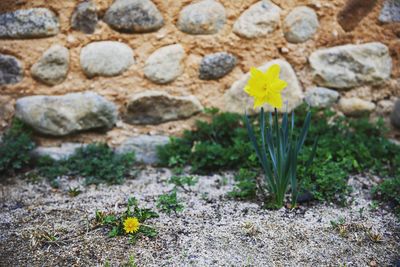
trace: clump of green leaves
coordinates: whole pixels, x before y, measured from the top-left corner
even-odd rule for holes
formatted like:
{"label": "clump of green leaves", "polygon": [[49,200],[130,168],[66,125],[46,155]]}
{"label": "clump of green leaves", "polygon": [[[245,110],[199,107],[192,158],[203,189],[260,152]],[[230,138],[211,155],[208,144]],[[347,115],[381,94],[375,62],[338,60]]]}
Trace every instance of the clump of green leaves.
{"label": "clump of green leaves", "polygon": [[377,186],[373,188],[372,192],[375,199],[377,199],[387,203],[391,206],[392,206],[395,213],[399,218],[400,216],[400,175],[399,175],[392,179],[387,179]]}
{"label": "clump of green leaves", "polygon": [[82,191],[78,188],[80,187],[70,187],[68,190],[68,195],[71,197],[75,197],[82,193]]}
{"label": "clump of green leaves", "polygon": [[[382,120],[372,123],[366,118],[351,118],[339,117],[333,112],[328,110],[322,111],[312,110],[311,126],[304,148],[299,156],[298,167],[299,188],[312,194],[316,200],[333,202],[338,204],[345,205],[350,189],[346,182],[350,175],[365,172],[371,172],[379,176],[390,179],[400,172],[400,147],[393,144],[385,137],[386,132]],[[214,111],[211,115],[211,121],[197,122],[195,130],[185,132],[182,137],[171,139],[170,143],[163,147],[159,148],[159,155],[162,160],[163,165],[181,168],[186,165],[192,166],[193,173],[203,173],[216,172],[224,170],[254,169],[258,168],[257,157],[252,148],[245,127],[242,115],[227,113],[219,113]],[[305,116],[308,110],[307,106],[300,106],[296,111],[295,129],[299,129],[303,125]],[[318,149],[313,163],[307,171],[304,167],[312,152],[313,142],[318,135]],[[256,119],[249,118],[255,131],[259,133],[259,124]],[[261,140],[259,135],[257,140]],[[297,130],[296,135],[300,134]]]}
{"label": "clump of green leaves", "polygon": [[198,179],[193,176],[182,176],[174,175],[169,179],[168,183],[172,184],[176,187],[174,188],[179,188],[186,192],[192,192],[191,187],[197,184],[198,180]]}
{"label": "clump of green leaves", "polygon": [[12,175],[21,170],[29,165],[31,159],[30,152],[35,148],[35,144],[32,140],[31,132],[19,119],[14,119],[10,127],[6,131],[0,141],[0,176]]}
{"label": "clump of green leaves", "polygon": [[178,200],[177,195],[176,189],[175,189],[171,191],[171,192],[160,195],[157,201],[157,208],[161,211],[169,215],[172,213],[175,213],[175,215],[179,212],[183,211],[184,207],[182,203]]}
{"label": "clump of green leaves", "polygon": [[114,184],[119,184],[123,183],[124,179],[133,163],[135,158],[134,153],[120,154],[116,154],[112,149],[105,144],[91,144],[77,149],[74,155],[65,160],[55,161],[50,158],[43,158],[38,162],[40,174],[48,178],[52,181],[56,180],[60,175],[79,176],[83,176],[86,180],[86,184],[97,184],[101,183]]}
{"label": "clump of green leaves", "polygon": [[[284,113],[281,124],[279,123],[278,118],[277,109],[275,109],[274,116],[269,112],[269,124],[267,127],[264,110],[265,109],[261,108],[260,117],[260,126],[261,142],[258,142],[251,123],[246,115],[246,124],[249,136],[265,175],[265,181],[263,184],[259,183],[259,189],[265,190],[264,195],[270,199],[268,205],[275,208],[280,208],[284,206],[285,196],[290,186],[291,196],[291,205],[294,207],[297,203],[297,199],[299,191],[299,180],[297,176],[297,166],[299,158],[299,154],[306,140],[311,120],[311,114],[309,111],[305,118],[304,124],[299,135],[295,135],[295,116],[293,111],[290,123],[288,113]],[[308,169],[315,155],[317,138],[313,146],[312,152],[304,167]]]}
{"label": "clump of green leaves", "polygon": [[[157,218],[160,216],[158,214],[150,209],[143,208],[139,208],[137,199],[131,196],[128,201],[126,210],[120,214],[103,212],[96,210],[96,214],[95,223],[100,226],[104,226],[110,229],[108,236],[112,238],[117,236],[128,235],[130,238],[131,243],[135,243],[140,236],[155,237],[157,236],[157,230],[154,228],[145,224],[146,221],[153,218]],[[124,229],[124,222],[129,218],[136,218],[140,224],[139,228],[136,232],[132,233],[126,233]]]}
{"label": "clump of green leaves", "polygon": [[257,194],[257,188],[256,179],[258,174],[257,172],[242,168],[239,171],[235,176],[234,179],[236,183],[232,191],[228,193],[228,196],[235,198],[246,200],[251,200],[256,198]]}

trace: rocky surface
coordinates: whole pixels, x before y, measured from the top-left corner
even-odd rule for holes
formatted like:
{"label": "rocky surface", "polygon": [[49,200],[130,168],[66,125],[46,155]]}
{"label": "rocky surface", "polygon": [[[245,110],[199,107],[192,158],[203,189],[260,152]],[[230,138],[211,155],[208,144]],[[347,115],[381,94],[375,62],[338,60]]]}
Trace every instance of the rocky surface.
{"label": "rocky surface", "polygon": [[310,55],[309,60],[313,73],[314,80],[318,85],[333,88],[343,89],[350,88],[367,84],[378,84],[385,80],[389,79],[392,71],[392,60],[389,54],[388,47],[381,43],[376,42],[357,45],[347,45],[318,50]]}
{"label": "rocky surface", "polygon": [[60,27],[58,17],[50,10],[46,8],[33,8],[31,9],[24,9],[18,10],[11,12],[0,14],[0,38],[32,38],[53,36],[58,33]]}
{"label": "rocky surface", "polygon": [[127,107],[127,112],[124,119],[127,122],[133,124],[158,124],[164,122],[186,118],[202,111],[203,107],[199,101],[195,96],[186,96],[180,97],[172,96],[164,92],[156,91],[147,91],[133,95],[128,102]]}
{"label": "rocky surface", "polygon": [[337,91],[326,88],[320,87],[316,87],[306,91],[305,95],[305,99],[306,103],[312,107],[326,108],[331,106],[338,100],[340,95]]}
{"label": "rocky surface", "polygon": [[392,125],[399,129],[400,129],[400,100],[397,100],[394,106],[390,117]]}
{"label": "rocky surface", "polygon": [[129,68],[134,62],[133,52],[131,48],[126,44],[114,41],[102,41],[98,42],[94,42],[89,44],[82,49],[80,55],[80,61],[82,69],[86,75],[90,78],[97,76],[104,76],[106,77],[117,76],[121,74]]}
{"label": "rocky surface", "polygon": [[225,52],[220,52],[218,53],[210,54],[205,56],[202,60],[200,65],[199,74],[199,78],[203,80],[215,80],[223,77],[232,71],[236,65],[238,59],[233,55],[229,53]]}
{"label": "rocky surface", "polygon": [[0,85],[14,84],[20,82],[23,78],[23,67],[20,61],[15,57],[10,55],[0,54]]}
{"label": "rocky surface", "polygon": [[103,97],[93,92],[86,92],[84,93],[73,93],[61,96],[29,96],[18,99],[16,103],[16,117],[20,119],[38,132],[43,134],[55,136],[62,136],[81,131],[95,129],[110,129],[116,122],[118,114],[116,106],[111,102],[107,100]]}
{"label": "rocky surface", "polygon": [[343,8],[339,12],[337,16],[337,20],[340,25],[346,32],[353,31],[368,14],[372,11],[376,4],[378,0],[347,0],[347,1]]}
{"label": "rocky surface", "polygon": [[379,21],[383,23],[389,23],[400,22],[400,0],[385,0],[384,5],[379,16]]}
{"label": "rocky surface", "polygon": [[173,81],[182,74],[184,70],[183,61],[185,57],[185,53],[184,49],[181,45],[177,44],[163,47],[155,51],[146,61],[144,68],[144,73],[147,78],[152,81],[159,84],[164,84],[169,83]]}
{"label": "rocky surface", "polygon": [[41,157],[47,156],[56,161],[63,160],[67,159],[75,153],[76,149],[84,147],[86,145],[79,143],[62,143],[60,146],[56,147],[46,147],[40,146],[34,149],[31,154],[33,158],[37,159]]}
{"label": "rocky surface", "polygon": [[152,1],[148,0],[116,0],[106,12],[104,17],[104,21],[114,29],[121,32],[132,33],[143,33],[156,31],[161,28],[164,24],[164,20],[161,14],[157,8]]}
{"label": "rocky surface", "polygon": [[70,58],[69,51],[66,47],[59,45],[54,45],[48,49],[42,56],[31,68],[31,75],[36,79],[48,85],[55,85],[60,83],[64,81],[68,74]]}
{"label": "rocky surface", "polygon": [[[257,68],[264,72],[273,64],[279,64],[281,68],[280,78],[286,81],[288,85],[282,92],[284,104],[282,111],[291,111],[303,102],[303,94],[302,89],[295,72],[290,64],[286,61],[282,59],[276,59],[268,62]],[[253,109],[253,99],[244,92],[244,88],[250,77],[250,73],[247,73],[240,79],[234,83],[228,91],[224,94],[225,111],[240,113],[246,112],[249,114],[255,114],[257,111]],[[273,109],[270,105],[265,105],[264,107],[266,111],[272,111]]]}
{"label": "rocky surface", "polygon": [[197,35],[202,34],[214,34],[221,30],[224,27],[226,20],[225,8],[222,4],[215,0],[203,0],[184,7],[180,13],[178,22],[177,27],[182,31],[189,34],[193,34]]}
{"label": "rocky surface", "polygon": [[301,43],[306,41],[312,38],[317,31],[319,26],[318,16],[314,10],[305,6],[299,6],[292,10],[286,17],[284,21],[283,28],[284,33],[286,40],[292,43]]}
{"label": "rocky surface", "polygon": [[360,115],[371,113],[376,107],[377,106],[373,103],[359,98],[341,98],[339,102],[339,108],[345,115],[350,116],[362,116]]}
{"label": "rocky surface", "polygon": [[130,152],[135,152],[135,160],[138,162],[152,165],[158,163],[159,161],[157,153],[157,147],[165,145],[169,142],[169,136],[153,135],[141,135],[137,136],[131,137],[124,141],[121,145],[116,148],[116,153],[124,154]]}
{"label": "rocky surface", "polygon": [[268,0],[264,0],[258,2],[254,4],[245,11],[243,13],[238,19],[235,23],[233,27],[233,32],[238,35],[245,38],[251,39],[255,38],[264,37],[273,32],[279,27],[280,21],[280,15],[281,9],[270,1]]}
{"label": "rocky surface", "polygon": [[80,31],[87,34],[91,34],[95,31],[98,21],[97,9],[95,4],[93,1],[89,0],[90,1],[85,1],[78,4],[72,15],[71,20],[71,25],[73,29]]}

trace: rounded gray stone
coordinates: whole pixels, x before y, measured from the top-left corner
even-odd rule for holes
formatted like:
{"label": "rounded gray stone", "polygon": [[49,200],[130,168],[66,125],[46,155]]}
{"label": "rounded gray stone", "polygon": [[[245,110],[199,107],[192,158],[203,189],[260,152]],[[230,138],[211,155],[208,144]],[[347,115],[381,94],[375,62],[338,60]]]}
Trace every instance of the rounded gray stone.
{"label": "rounded gray stone", "polygon": [[53,36],[58,34],[60,25],[58,18],[51,10],[44,8],[34,8],[30,9],[25,9],[17,10],[13,12],[9,12],[0,14],[0,38],[33,38]]}
{"label": "rounded gray stone", "polygon": [[379,84],[390,78],[392,69],[392,61],[387,45],[377,42],[357,45],[352,44],[317,50],[310,55],[309,60],[311,66],[314,81],[320,86],[331,88],[344,89],[351,88],[368,84]]}
{"label": "rounded gray stone", "polygon": [[256,3],[250,7],[245,11],[243,13],[234,24],[233,28],[233,32],[239,36],[244,38],[251,39],[255,38],[264,37],[273,32],[279,27],[280,21],[280,15],[281,9],[270,1],[268,0],[264,0]]}
{"label": "rounded gray stone", "polygon": [[38,132],[44,134],[54,136],[63,136],[82,131],[94,129],[111,129],[116,122],[118,114],[116,105],[107,100],[103,97],[93,92],[86,92],[84,93],[74,93],[58,96],[45,96],[41,95],[24,97],[17,100],[15,116]]}
{"label": "rounded gray stone", "polygon": [[380,22],[385,23],[391,23],[400,22],[400,0],[386,0],[380,13],[379,20]]}
{"label": "rounded gray stone", "polygon": [[23,78],[23,70],[21,62],[16,58],[13,56],[8,55],[0,54],[0,85],[14,84],[20,82]]}
{"label": "rounded gray stone", "polygon": [[39,81],[48,85],[55,85],[63,82],[67,76],[69,69],[69,50],[63,46],[59,45],[54,45],[48,49],[42,56],[31,68],[31,73],[34,78]]}
{"label": "rounded gray stone", "polygon": [[95,30],[98,22],[98,18],[96,6],[94,2],[92,1],[84,1],[77,5],[71,18],[71,25],[74,30],[77,30],[83,32],[87,34],[92,34]]}
{"label": "rounded gray stone", "polygon": [[234,55],[224,52],[207,55],[203,58],[200,67],[199,73],[199,78],[203,80],[215,80],[223,77],[233,70],[236,65],[237,61],[236,57]]}
{"label": "rounded gray stone", "polygon": [[164,24],[164,20],[161,14],[157,8],[152,1],[148,0],[116,0],[105,13],[104,20],[110,27],[116,30],[121,32],[132,33],[143,33],[156,31],[161,28]]}
{"label": "rounded gray stone", "polygon": [[80,60],[81,66],[85,74],[90,78],[97,76],[101,76],[108,77],[117,76],[121,74],[129,68],[134,63],[133,52],[131,48],[126,44],[114,41],[102,41],[98,42],[94,42],[89,44],[82,49],[80,55]]}
{"label": "rounded gray stone", "polygon": [[224,6],[218,2],[214,0],[202,0],[202,1],[191,4],[183,8],[180,13],[177,26],[183,32],[190,34],[198,35],[205,34],[214,34],[221,30],[224,26],[226,21],[226,17],[225,10]]}
{"label": "rounded gray stone", "polygon": [[185,54],[184,48],[181,45],[177,44],[163,47],[155,51],[146,61],[144,69],[144,73],[147,78],[152,81],[159,84],[165,84],[173,81],[182,74],[184,70],[183,61]]}
{"label": "rounded gray stone", "polygon": [[340,95],[337,91],[321,87],[317,87],[309,90],[305,93],[305,99],[306,103],[312,107],[326,108],[332,106],[338,99]]}
{"label": "rounded gray stone", "polygon": [[399,129],[400,129],[400,100],[397,100],[395,103],[393,110],[391,114],[390,118],[392,125]]}
{"label": "rounded gray stone", "polygon": [[63,143],[59,146],[55,147],[46,147],[40,146],[36,148],[31,152],[31,156],[34,158],[38,159],[45,156],[49,157],[54,160],[58,161],[67,159],[73,155],[76,151],[76,150],[80,148],[84,148],[86,146],[85,144],[77,143]]}
{"label": "rounded gray stone", "polygon": [[127,112],[124,117],[124,119],[127,123],[134,124],[157,124],[169,121],[187,118],[203,110],[203,108],[198,99],[194,96],[188,96],[180,97],[172,96],[164,92],[156,91],[146,91],[134,95],[130,98],[127,104]]}
{"label": "rounded gray stone", "polygon": [[124,141],[120,146],[116,148],[115,152],[119,154],[125,154],[131,152],[135,152],[135,160],[142,163],[147,164],[155,164],[159,162],[157,151],[157,147],[166,145],[169,141],[169,136],[153,135],[155,136],[147,135],[140,135],[138,136],[131,137]]}
{"label": "rounded gray stone", "polygon": [[284,21],[284,25],[283,29],[286,40],[292,43],[300,43],[304,42],[313,37],[319,27],[319,23],[317,15],[313,9],[304,6],[300,6],[292,10],[287,16]]}

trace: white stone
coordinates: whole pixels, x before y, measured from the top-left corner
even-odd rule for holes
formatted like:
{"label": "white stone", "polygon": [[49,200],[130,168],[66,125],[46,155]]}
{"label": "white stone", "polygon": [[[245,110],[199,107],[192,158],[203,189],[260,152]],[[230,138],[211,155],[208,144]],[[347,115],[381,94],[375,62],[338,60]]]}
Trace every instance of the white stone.
{"label": "white stone", "polygon": [[[264,72],[273,64],[278,64],[281,68],[280,78],[286,81],[288,85],[282,92],[284,104],[282,111],[291,111],[302,104],[304,96],[302,90],[302,89],[295,72],[290,64],[286,61],[282,59],[275,60],[272,60],[257,68]],[[244,113],[245,111],[249,114],[255,114],[257,111],[253,109],[253,99],[243,91],[250,77],[250,73],[247,73],[240,79],[234,83],[224,96],[224,110],[229,112]],[[264,105],[264,109],[267,111],[273,111],[272,107],[268,105]]]}
{"label": "white stone", "polygon": [[32,76],[36,79],[48,85],[55,85],[63,82],[67,76],[69,69],[69,65],[70,61],[69,56],[69,51],[66,47],[59,45],[53,45],[46,51],[44,53],[40,59],[32,66],[31,71]]}
{"label": "white stone", "polygon": [[181,45],[177,44],[163,47],[155,51],[147,60],[145,64],[144,71],[145,76],[150,80],[156,83],[161,84],[165,84],[173,81],[183,73],[184,69],[182,62],[185,56],[184,48]]}
{"label": "white stone", "polygon": [[226,21],[226,17],[225,10],[224,6],[217,1],[213,0],[203,0],[184,7],[180,13],[177,26],[182,31],[189,34],[193,34],[197,35],[202,34],[214,34],[221,30],[224,26]]}
{"label": "white stone", "polygon": [[364,114],[369,113],[375,110],[376,106],[374,103],[358,98],[341,98],[339,102],[339,108],[345,115],[350,116],[359,116]]}
{"label": "white stone", "polygon": [[16,110],[15,115],[24,122],[40,133],[55,136],[62,136],[81,131],[93,129],[109,129],[113,127],[117,119],[118,113],[117,108],[114,104],[103,97],[93,92],[86,92],[84,93],[74,93],[58,96],[45,96],[41,95],[35,96],[29,96],[18,99],[16,103]]}
{"label": "white stone", "polygon": [[280,21],[280,14],[281,10],[278,6],[267,0],[265,0],[256,3],[249,8],[245,11],[243,13],[234,24],[233,28],[233,32],[239,36],[250,39],[260,37],[264,37],[273,32],[279,27]]}
{"label": "white stone", "polygon": [[90,78],[97,76],[104,76],[106,77],[117,76],[121,74],[129,68],[134,62],[133,52],[131,48],[126,44],[114,41],[102,41],[98,42],[94,42],[89,44],[82,49],[80,55],[80,60],[81,66],[86,75]]}
{"label": "white stone", "polygon": [[376,42],[357,45],[347,45],[318,50],[310,55],[309,60],[312,69],[314,81],[319,85],[331,88],[345,89],[368,84],[378,84],[390,78],[392,67],[392,60],[390,56],[388,47],[381,43]]}
{"label": "white stone", "polygon": [[284,33],[286,40],[292,43],[300,43],[304,42],[313,37],[319,27],[319,23],[317,15],[313,9],[304,6],[300,6],[292,10],[286,17],[284,21],[283,28]]}

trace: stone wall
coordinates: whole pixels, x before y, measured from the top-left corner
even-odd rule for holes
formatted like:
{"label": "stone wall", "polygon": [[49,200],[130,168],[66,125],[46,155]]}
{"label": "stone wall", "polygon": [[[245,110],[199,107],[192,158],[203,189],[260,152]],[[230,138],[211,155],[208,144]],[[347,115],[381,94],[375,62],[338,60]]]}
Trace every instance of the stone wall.
{"label": "stone wall", "polygon": [[353,16],[354,10],[345,5],[346,0],[274,0],[270,1],[242,0],[207,0],[197,1],[181,0],[93,0],[89,1],[23,0],[1,0],[0,8],[0,127],[4,127],[14,114],[33,126],[41,142],[45,144],[69,141],[79,142],[106,141],[113,145],[121,143],[127,137],[138,133],[163,134],[178,134],[184,129],[189,129],[204,107],[216,107],[228,111],[243,112],[246,108],[250,111],[251,101],[242,92],[251,66],[265,69],[274,62],[281,65],[283,78],[290,83],[284,94],[288,109],[293,109],[304,101],[314,106],[326,107],[333,106],[345,115],[354,116],[367,112],[388,117],[400,92],[400,4],[398,0],[368,1],[370,6],[358,12],[362,17]]}

